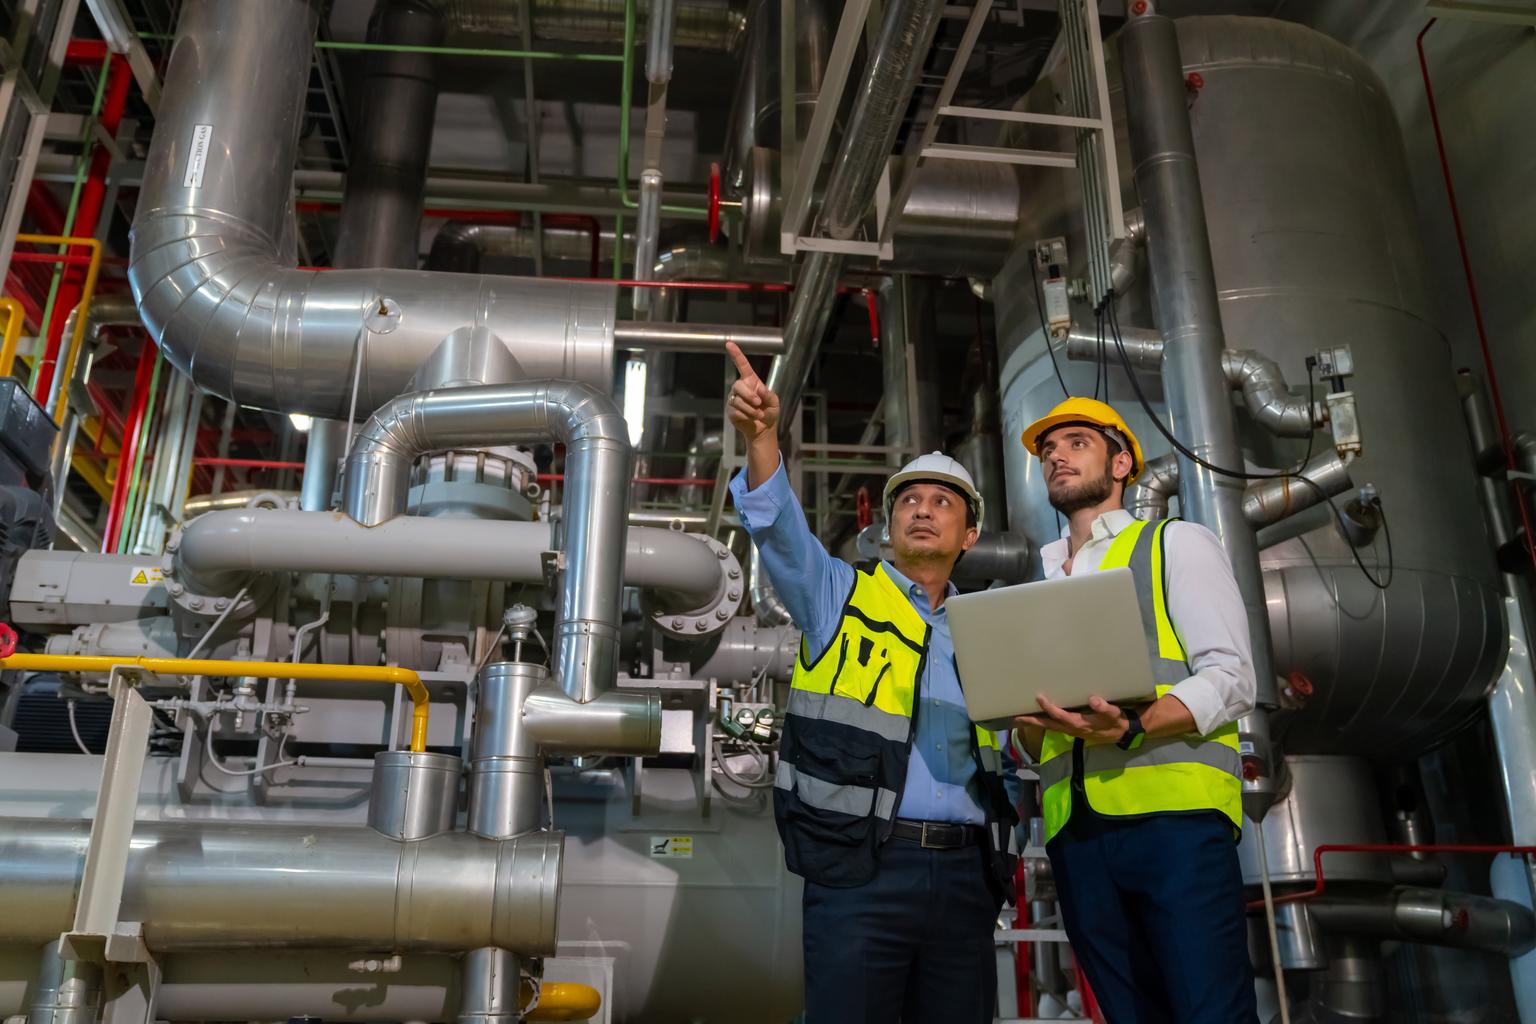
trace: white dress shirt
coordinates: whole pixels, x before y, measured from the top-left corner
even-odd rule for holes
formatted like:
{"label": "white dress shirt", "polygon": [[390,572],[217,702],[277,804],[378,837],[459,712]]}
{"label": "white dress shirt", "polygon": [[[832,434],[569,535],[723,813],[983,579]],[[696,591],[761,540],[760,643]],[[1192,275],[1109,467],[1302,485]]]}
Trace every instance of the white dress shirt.
{"label": "white dress shirt", "polygon": [[[1255,705],[1256,687],[1246,612],[1229,561],[1216,536],[1203,526],[1178,520],[1167,525],[1164,540],[1167,610],[1194,672],[1169,690],[1188,708],[1202,736],[1250,712]],[[1135,521],[1128,511],[1117,509],[1101,514],[1092,525],[1090,538],[1071,560],[1071,575],[1097,571],[1115,536]],[[1069,553],[1068,527],[1060,540],[1042,546],[1041,554],[1045,578],[1054,579],[1069,575],[1066,569]]]}

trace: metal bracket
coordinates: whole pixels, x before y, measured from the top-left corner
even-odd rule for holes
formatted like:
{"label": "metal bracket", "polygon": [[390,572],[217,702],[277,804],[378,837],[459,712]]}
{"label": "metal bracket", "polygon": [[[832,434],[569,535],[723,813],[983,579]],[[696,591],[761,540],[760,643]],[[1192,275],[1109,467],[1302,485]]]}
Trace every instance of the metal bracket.
{"label": "metal bracket", "polygon": [[150,959],[138,922],[123,922],[118,919],[144,762],[153,718],[152,707],[138,694],[134,678],[153,675],[131,666],[117,666],[109,674],[108,688],[114,703],[99,792],[90,833],[73,928],[60,936],[61,956],[67,959],[111,963],[147,963]]}

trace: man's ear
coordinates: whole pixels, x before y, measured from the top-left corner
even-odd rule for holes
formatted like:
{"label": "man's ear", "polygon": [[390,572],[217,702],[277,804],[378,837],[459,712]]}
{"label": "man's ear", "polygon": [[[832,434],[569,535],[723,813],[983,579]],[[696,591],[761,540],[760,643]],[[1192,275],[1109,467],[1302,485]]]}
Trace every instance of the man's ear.
{"label": "man's ear", "polygon": [[1121,450],[1117,452],[1112,461],[1111,471],[1114,479],[1122,484],[1126,484],[1134,468],[1134,459],[1130,453]]}
{"label": "man's ear", "polygon": [[962,545],[962,552],[970,550],[977,542],[979,538],[979,526],[968,526]]}

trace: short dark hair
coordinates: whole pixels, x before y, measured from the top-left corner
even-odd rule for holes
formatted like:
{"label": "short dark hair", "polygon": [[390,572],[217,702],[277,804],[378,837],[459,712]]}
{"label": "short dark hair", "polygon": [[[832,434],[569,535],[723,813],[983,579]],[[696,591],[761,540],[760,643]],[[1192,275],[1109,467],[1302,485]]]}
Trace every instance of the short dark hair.
{"label": "short dark hair", "polygon": [[979,521],[976,504],[970,496],[948,481],[934,478],[914,478],[902,482],[891,494],[888,500],[886,513],[888,518],[896,500],[903,491],[916,484],[927,484],[941,487],[952,492],[963,500],[967,511],[966,524],[968,528],[978,527]]}

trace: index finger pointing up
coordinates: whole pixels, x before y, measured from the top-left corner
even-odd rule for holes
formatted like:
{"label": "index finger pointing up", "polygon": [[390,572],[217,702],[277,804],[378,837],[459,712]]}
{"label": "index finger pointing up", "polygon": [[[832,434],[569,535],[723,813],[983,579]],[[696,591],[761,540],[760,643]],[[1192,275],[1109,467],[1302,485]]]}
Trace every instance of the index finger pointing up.
{"label": "index finger pointing up", "polygon": [[726,346],[727,350],[733,359],[739,374],[742,379],[753,383],[757,382],[758,378],[749,361],[737,344],[727,341]]}

